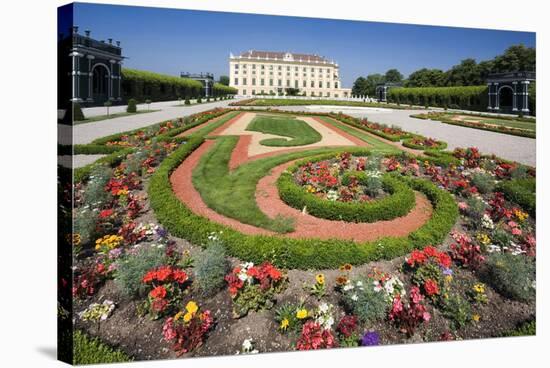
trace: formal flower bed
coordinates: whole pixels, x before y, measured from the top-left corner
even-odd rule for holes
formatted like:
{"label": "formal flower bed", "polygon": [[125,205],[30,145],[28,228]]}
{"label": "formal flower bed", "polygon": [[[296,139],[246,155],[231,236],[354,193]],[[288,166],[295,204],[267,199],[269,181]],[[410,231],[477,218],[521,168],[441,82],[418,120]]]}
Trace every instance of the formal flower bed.
{"label": "formal flower bed", "polygon": [[[432,217],[421,228],[402,238],[385,238],[362,244],[351,241],[288,238],[283,236],[248,236],[190,212],[173,194],[169,174],[204,141],[195,135],[187,140],[143,138],[128,133],[133,148],[115,163],[94,165],[85,179],[69,189],[75,192],[74,233],[62,235],[73,246],[74,266],[72,289],[75,327],[116,346],[137,360],[225,354],[248,354],[274,351],[305,350],[492,337],[508,334],[518,326],[535,326],[536,224],[533,217],[535,169],[480,154],[476,148],[458,149],[447,155],[453,159],[443,166],[433,160],[404,155],[378,157],[367,154],[329,153],[297,161],[279,181],[279,191],[285,182],[302,196],[330,206],[374,205],[400,197],[394,208],[406,202],[408,193],[421,192],[433,205]],[[60,279],[60,288],[68,287],[69,281]],[[308,203],[305,210],[310,213],[314,207]],[[522,327],[522,334],[534,333]]]}
{"label": "formal flower bed", "polygon": [[392,219],[407,214],[413,207],[415,203],[415,196],[412,190],[395,176],[387,174],[382,166],[382,158],[374,156],[355,157],[349,153],[345,152],[327,160],[322,160],[313,162],[308,160],[305,165],[297,164],[278,180],[279,195],[286,203],[295,208],[306,211],[315,216],[328,219],[352,222],[372,222]]}
{"label": "formal flower bed", "polygon": [[403,140],[403,146],[414,149],[429,150],[440,150],[444,149],[448,146],[445,142],[436,140],[432,138],[414,135],[413,137]]}

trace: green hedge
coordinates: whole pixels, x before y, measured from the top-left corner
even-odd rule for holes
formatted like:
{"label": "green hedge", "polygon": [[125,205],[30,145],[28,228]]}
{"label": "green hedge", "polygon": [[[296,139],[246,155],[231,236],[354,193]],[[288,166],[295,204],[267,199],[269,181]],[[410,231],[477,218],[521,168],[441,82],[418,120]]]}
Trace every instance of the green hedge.
{"label": "green hedge", "polygon": [[487,97],[488,95],[487,86],[461,86],[457,87],[426,87],[404,88],[393,88],[388,91],[388,101],[404,104],[411,104],[415,105],[444,107],[483,111],[487,109],[488,101]]}
{"label": "green hedge", "polygon": [[235,88],[224,85],[220,83],[214,83],[213,88],[213,95],[216,97],[231,95],[236,95],[238,91]]}
{"label": "green hedge", "polygon": [[370,202],[358,203],[331,201],[320,198],[313,194],[305,192],[305,190],[294,181],[293,173],[302,165],[312,160],[302,160],[284,173],[278,178],[277,185],[281,199],[290,206],[300,210],[307,206],[307,212],[313,216],[333,220],[341,220],[349,222],[365,222],[370,223],[385,220],[390,220],[407,214],[415,206],[415,195],[413,191],[395,175],[385,174],[382,178],[384,189],[391,194],[384,198]]}
{"label": "green hedge", "polygon": [[447,167],[450,165],[460,165],[460,160],[453,156],[452,152],[443,151],[439,150],[425,150],[423,154],[427,157],[418,158],[431,163],[438,166]]}
{"label": "green hedge", "polygon": [[204,141],[204,138],[195,136],[165,159],[151,178],[148,190],[151,207],[155,212],[159,222],[175,236],[186,239],[194,244],[206,244],[209,235],[213,232],[219,233],[220,238],[226,246],[230,255],[240,259],[258,263],[268,260],[280,267],[288,268],[309,269],[335,268],[344,263],[361,264],[381,259],[391,259],[405,254],[416,248],[421,248],[430,244],[438,244],[443,240],[454,225],[458,215],[458,209],[452,195],[438,188],[427,180],[407,178],[402,179],[415,190],[423,192],[433,204],[434,210],[430,219],[422,227],[405,237],[398,238],[390,237],[379,239],[373,242],[357,243],[353,241],[336,239],[329,240],[309,239],[297,239],[278,236],[246,235],[226,226],[221,225],[195,214],[175,196],[170,183],[170,176],[173,170]]}
{"label": "green hedge", "polygon": [[194,80],[178,77],[166,75],[145,71],[124,68],[122,71],[122,90],[124,99],[127,100],[133,98],[140,102],[143,102],[148,99],[155,101],[175,100],[181,97],[191,97],[195,98],[200,96],[203,88],[202,83]]}
{"label": "green hedge", "polygon": [[526,179],[514,179],[507,181],[503,181],[498,184],[496,190],[502,192],[508,200],[519,205],[532,216],[536,217],[536,178],[528,178]]}

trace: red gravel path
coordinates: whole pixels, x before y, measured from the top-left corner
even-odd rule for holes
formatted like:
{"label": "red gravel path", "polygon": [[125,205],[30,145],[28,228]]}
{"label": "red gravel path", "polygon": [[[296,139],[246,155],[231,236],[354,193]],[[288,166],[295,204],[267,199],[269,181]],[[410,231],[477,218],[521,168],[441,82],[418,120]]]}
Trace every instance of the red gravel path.
{"label": "red gravel path", "polygon": [[[296,231],[290,234],[280,235],[296,238],[309,237],[323,239],[339,238],[360,241],[368,241],[387,236],[403,236],[417,229],[430,218],[432,211],[431,203],[422,195],[417,194],[416,201],[416,206],[408,215],[388,221],[382,221],[370,224],[366,223],[348,223],[341,221],[333,221],[312,217],[286,205],[279,197],[275,182],[277,178],[293,161],[273,168],[271,174],[259,180],[256,191],[256,200],[260,209],[270,217],[274,217],[278,214],[296,217]],[[172,173],[170,179],[175,195],[195,213],[216,222],[233,228],[246,234],[279,235],[270,231],[240,222],[220,214],[207,207],[192,182],[192,173],[202,155],[210,149],[215,142],[208,140],[197,149]]]}
{"label": "red gravel path", "polygon": [[430,202],[423,194],[416,192],[416,206],[405,216],[386,221],[380,221],[373,223],[352,223],[341,221],[334,221],[315,217],[308,214],[304,214],[299,210],[290,207],[280,199],[276,184],[277,179],[283,171],[294,162],[288,162],[272,169],[270,174],[259,180],[256,190],[256,201],[260,209],[272,219],[279,214],[294,217],[296,221],[296,231],[287,235],[294,238],[312,238],[329,239],[334,238],[361,241],[370,241],[389,236],[394,237],[405,236],[422,226],[432,216],[432,207]]}
{"label": "red gravel path", "polygon": [[[230,112],[226,112],[228,113],[223,114],[204,123],[189,129],[176,136],[178,137],[183,137],[188,136],[210,124],[215,122],[225,117]],[[233,122],[237,120],[243,113],[240,113],[222,125],[225,129],[228,125],[228,124]],[[215,132],[219,132],[221,128],[217,128],[211,135]]]}

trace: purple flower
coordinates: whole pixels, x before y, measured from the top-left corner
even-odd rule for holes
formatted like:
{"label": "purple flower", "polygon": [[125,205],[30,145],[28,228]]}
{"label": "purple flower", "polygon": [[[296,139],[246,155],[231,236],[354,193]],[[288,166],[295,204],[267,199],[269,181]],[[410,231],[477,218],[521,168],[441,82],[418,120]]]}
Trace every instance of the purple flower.
{"label": "purple flower", "polygon": [[452,276],[453,274],[453,270],[450,268],[446,268],[442,267],[442,273],[447,276]]}
{"label": "purple flower", "polygon": [[361,345],[364,346],[374,346],[379,345],[379,342],[380,338],[378,333],[374,331],[369,331],[364,334],[361,340]]}

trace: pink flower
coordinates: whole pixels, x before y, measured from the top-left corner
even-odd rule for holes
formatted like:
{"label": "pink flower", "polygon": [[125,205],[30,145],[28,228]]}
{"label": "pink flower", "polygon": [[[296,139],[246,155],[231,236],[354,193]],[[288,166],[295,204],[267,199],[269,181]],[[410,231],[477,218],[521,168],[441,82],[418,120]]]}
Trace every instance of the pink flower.
{"label": "pink flower", "polygon": [[509,221],[508,223],[508,227],[509,225],[511,228],[515,228],[519,225],[517,223],[513,221]]}
{"label": "pink flower", "polygon": [[464,211],[468,209],[469,206],[468,205],[466,202],[459,202],[458,206],[460,210]]}
{"label": "pink flower", "polygon": [[424,312],[423,315],[423,319],[425,322],[429,322],[431,318],[431,316],[429,312]]}
{"label": "pink flower", "polygon": [[513,228],[512,230],[512,234],[515,235],[522,235],[522,230],[518,228]]}

